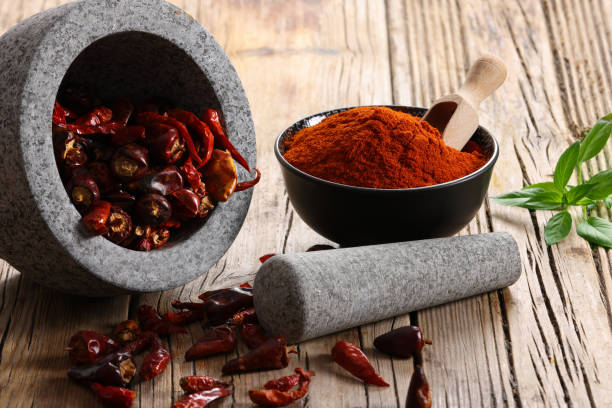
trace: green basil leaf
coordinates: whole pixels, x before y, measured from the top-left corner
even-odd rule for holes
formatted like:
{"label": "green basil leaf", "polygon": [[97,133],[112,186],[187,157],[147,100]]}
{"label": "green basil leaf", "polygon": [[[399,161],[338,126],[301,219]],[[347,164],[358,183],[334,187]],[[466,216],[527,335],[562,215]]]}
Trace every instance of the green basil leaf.
{"label": "green basil leaf", "polygon": [[592,184],[582,184],[577,186],[570,189],[567,193],[567,200],[568,204],[572,205],[576,205],[578,201],[587,196],[593,189],[596,186]]}
{"label": "green basil leaf", "polygon": [[572,174],[578,162],[578,158],[581,148],[580,149],[581,142],[576,141],[565,150],[560,157],[556,165],[553,178],[554,180],[554,185],[560,189],[564,189]]}
{"label": "green basil leaf", "polygon": [[546,191],[563,193],[563,189],[559,189],[553,182],[541,182],[543,183],[538,183],[530,185],[523,187],[523,191],[528,189],[539,188]]}
{"label": "green basil leaf", "polygon": [[570,214],[566,211],[562,211],[554,215],[547,223],[545,227],[545,240],[548,245],[552,245],[557,243],[563,240],[569,233],[571,229],[572,223],[572,219]]}
{"label": "green basil leaf", "polygon": [[592,243],[603,247],[612,248],[612,223],[604,219],[597,217],[590,217],[578,225],[577,230],[578,235],[579,235],[588,241]]}
{"label": "green basil leaf", "polygon": [[578,160],[580,163],[589,160],[601,151],[605,145],[612,131],[612,113],[600,119],[596,123],[583,140],[581,144]]}
{"label": "green basil leaf", "polygon": [[608,209],[612,208],[612,197],[607,197],[604,199],[604,203],[605,205]]}
{"label": "green basil leaf", "polygon": [[495,202],[503,205],[512,206],[517,206],[530,209],[555,209],[561,207],[563,203],[563,195],[557,191],[547,191],[541,188],[535,187],[537,188],[529,188],[500,195],[492,198]]}
{"label": "green basil leaf", "polygon": [[598,173],[589,179],[586,183],[595,186],[586,196],[594,200],[602,200],[606,198],[612,194],[612,169],[608,169]]}

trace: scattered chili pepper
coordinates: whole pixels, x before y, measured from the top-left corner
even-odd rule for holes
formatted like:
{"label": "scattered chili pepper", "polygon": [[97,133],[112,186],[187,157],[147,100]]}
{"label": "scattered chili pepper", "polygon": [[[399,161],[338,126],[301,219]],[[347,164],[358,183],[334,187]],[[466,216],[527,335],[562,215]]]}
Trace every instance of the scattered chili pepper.
{"label": "scattered chili pepper", "polygon": [[123,346],[122,351],[131,353],[133,355],[141,353],[142,351],[150,346],[153,337],[158,335],[152,331],[144,331],[139,334],[136,339],[130,342]]}
{"label": "scattered chili pepper", "polygon": [[245,323],[257,323],[257,318],[254,307],[251,307],[244,310],[237,312],[232,318],[232,323],[237,326],[239,326]]}
{"label": "scattered chili pepper", "polygon": [[314,252],[318,251],[327,250],[336,249],[336,248],[330,245],[324,244],[316,244],[308,248],[306,252]]}
{"label": "scattered chili pepper", "polygon": [[189,310],[184,312],[174,313],[166,313],[163,317],[169,321],[173,324],[180,326],[184,326],[204,319],[204,313],[200,310]]}
{"label": "scattered chili pepper", "polygon": [[145,140],[145,128],[141,126],[126,126],[115,133],[111,136],[110,141],[112,145],[117,146],[122,146],[127,144],[134,143]]}
{"label": "scattered chili pepper", "polygon": [[74,368],[68,371],[68,376],[73,379],[79,381],[91,381],[99,383],[103,385],[108,385],[124,387],[132,380],[136,372],[136,367],[132,359],[132,354],[125,351],[118,351],[108,355],[96,363],[90,366],[82,368]]}
{"label": "scattered chili pepper", "polygon": [[239,330],[242,338],[249,348],[254,349],[258,347],[269,339],[264,330],[259,324],[255,323],[245,323],[240,326]]}
{"label": "scattered chili pepper", "polygon": [[231,384],[217,379],[209,376],[185,376],[180,379],[179,383],[182,389],[187,393],[193,393],[197,392],[210,390],[216,388],[227,388],[231,386]]}
{"label": "scattered chili pepper", "polygon": [[406,408],[431,408],[432,402],[430,388],[421,365],[417,365],[412,375],[407,395],[406,404]]}
{"label": "scattered chili pepper", "polygon": [[221,353],[225,353],[233,351],[236,346],[236,337],[232,329],[226,326],[209,329],[190,349],[188,349],[185,355],[185,360],[189,361]]}
{"label": "scattered chili pepper", "polygon": [[260,257],[259,260],[262,264],[266,262],[269,259],[273,257],[278,254],[272,253],[268,254],[267,254]]}
{"label": "scattered chili pepper", "polygon": [[195,311],[203,311],[205,306],[205,303],[201,302],[182,302],[178,300],[174,300],[171,302],[171,306],[177,309],[185,309]]}
{"label": "scattered chili pepper", "polygon": [[258,168],[253,169],[255,170],[257,174],[256,178],[252,180],[239,183],[236,185],[235,192],[240,192],[252,187],[257,184],[260,180],[261,176],[261,173]]}
{"label": "scattered chili pepper", "polygon": [[210,160],[214,146],[214,137],[209,127],[204,123],[194,114],[184,110],[175,109],[168,111],[168,115],[184,123],[189,129],[198,134],[202,141],[202,144],[204,148],[204,154],[201,156],[202,160],[199,166],[200,167],[204,165]]}
{"label": "scattered chili pepper", "polygon": [[287,367],[289,362],[288,353],[295,353],[295,350],[287,348],[286,341],[283,337],[280,336],[269,339],[258,347],[252,350],[248,353],[238,358],[228,361],[222,368],[223,374],[229,374],[259,370],[263,370],[278,369]]}
{"label": "scattered chili pepper", "polygon": [[125,320],[117,325],[114,330],[114,337],[121,345],[125,345],[134,341],[138,338],[141,333],[140,327],[136,321],[132,320]]}
{"label": "scattered chili pepper", "polygon": [[206,191],[214,200],[223,202],[227,201],[234,192],[237,184],[237,173],[234,161],[228,152],[218,149],[214,149],[210,160],[204,168],[202,173],[206,180]]}
{"label": "scattered chili pepper", "polygon": [[231,394],[230,390],[226,388],[214,388],[212,389],[198,392],[187,395],[178,401],[173,404],[171,408],[203,408],[211,402],[215,400],[226,396]]}
{"label": "scattered chili pepper", "polygon": [[108,229],[106,225],[109,218],[110,217],[111,207],[110,203],[105,201],[97,201],[91,205],[88,212],[84,215],[82,219],[85,226],[92,234],[97,235],[101,235],[107,232]]}
{"label": "scattered chili pepper", "polygon": [[351,343],[344,341],[338,341],[332,350],[332,356],[335,362],[348,371],[356,377],[370,384],[382,386],[388,386],[390,385],[386,382],[378,375],[361,349]]}
{"label": "scattered chili pepper", "polygon": [[173,333],[185,333],[187,332],[185,328],[175,325],[160,316],[154,308],[148,305],[141,305],[138,310],[138,319],[141,329],[153,331],[162,336],[166,336]]}
{"label": "scattered chili pepper", "polygon": [[117,408],[128,408],[132,406],[136,393],[133,391],[126,388],[114,386],[104,386],[95,382],[90,382],[89,385],[90,389],[94,392],[100,401],[107,406]]}
{"label": "scattered chili pepper", "polygon": [[204,112],[203,117],[204,122],[211,128],[216,138],[224,148],[230,151],[230,153],[235,160],[250,173],[251,171],[250,167],[248,163],[236,149],[229,140],[225,134],[223,127],[220,120],[218,112],[212,109],[209,109]]}
{"label": "scattered chili pepper", "polygon": [[102,334],[90,331],[86,331],[82,330],[77,332],[70,338],[67,349],[70,357],[76,364],[91,364],[95,363],[118,349],[118,344],[112,339]]}
{"label": "scattered chili pepper", "polygon": [[145,356],[139,372],[141,378],[145,380],[149,380],[160,374],[167,366],[170,360],[170,354],[164,347],[158,335],[154,334],[151,338],[150,343],[151,351]]}
{"label": "scattered chili pepper", "polygon": [[393,330],[389,332],[376,337],[374,341],[374,346],[381,351],[392,356],[399,357],[408,358],[421,352],[425,344],[432,344],[431,340],[424,339],[420,328],[416,326],[405,326]]}
{"label": "scattered chili pepper", "polygon": [[148,133],[146,142],[153,156],[159,161],[163,163],[173,163],[179,160],[182,156],[185,150],[185,143],[178,131],[175,127],[162,123],[155,123],[155,124],[148,126]]}
{"label": "scattered chili pepper", "polygon": [[204,312],[211,325],[219,325],[224,323],[228,320],[233,317],[235,313],[243,309],[253,306],[253,298],[252,289],[248,288],[227,288],[212,292],[206,292],[198,297],[205,303]]}
{"label": "scattered chili pepper", "polygon": [[[296,374],[267,382],[264,386],[265,389],[253,390],[249,390],[249,397],[255,403],[261,406],[282,407],[288,405],[305,396],[308,392],[311,376],[315,375],[315,371],[306,371],[300,368],[296,368]],[[294,385],[298,385],[297,390],[289,391]]]}

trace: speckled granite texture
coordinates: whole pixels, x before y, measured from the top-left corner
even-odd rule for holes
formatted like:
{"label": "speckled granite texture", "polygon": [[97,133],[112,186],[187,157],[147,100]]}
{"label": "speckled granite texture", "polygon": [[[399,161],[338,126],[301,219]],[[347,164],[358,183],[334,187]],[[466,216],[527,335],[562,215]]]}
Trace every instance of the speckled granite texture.
{"label": "speckled granite texture", "polygon": [[515,282],[521,274],[521,262],[517,244],[507,232],[474,235],[296,254],[278,255],[265,262],[257,273],[254,286],[254,302],[259,321],[270,334],[285,336],[291,344],[375,321],[494,290],[505,287]]}
{"label": "speckled granite texture", "polygon": [[[221,47],[201,25],[179,9],[162,0],[83,0],[45,11],[21,23],[0,37],[0,93],[2,104],[0,117],[0,255],[25,275],[47,286],[71,293],[94,296],[108,296],[122,293],[164,290],[182,285],[204,273],[223,256],[240,229],[248,209],[252,193],[248,191],[235,194],[229,202],[220,205],[203,225],[185,234],[168,248],[148,253],[141,253],[122,248],[100,237],[89,237],[82,228],[79,215],[68,199],[56,169],[51,140],[51,118],[54,99],[62,81],[80,84],[102,97],[128,96],[137,100],[151,96],[161,97],[174,105],[198,112],[209,106],[220,108],[226,120],[228,136],[254,167],[256,150],[255,137],[249,105],[237,74]],[[248,176],[241,169],[238,177],[245,180]]]}

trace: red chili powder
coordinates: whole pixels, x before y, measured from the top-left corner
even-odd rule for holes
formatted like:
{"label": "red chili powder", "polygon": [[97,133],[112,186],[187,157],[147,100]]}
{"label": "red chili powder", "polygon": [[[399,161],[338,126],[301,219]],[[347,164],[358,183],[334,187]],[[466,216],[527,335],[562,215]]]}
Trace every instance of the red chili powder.
{"label": "red chili powder", "polygon": [[457,179],[469,174],[483,166],[488,160],[480,146],[471,140],[462,151],[446,146],[438,130],[415,116],[383,107],[360,107],[332,115],[316,125],[299,131],[284,143],[286,150],[283,156],[292,165],[309,174],[330,181],[353,186],[394,189],[433,185]]}

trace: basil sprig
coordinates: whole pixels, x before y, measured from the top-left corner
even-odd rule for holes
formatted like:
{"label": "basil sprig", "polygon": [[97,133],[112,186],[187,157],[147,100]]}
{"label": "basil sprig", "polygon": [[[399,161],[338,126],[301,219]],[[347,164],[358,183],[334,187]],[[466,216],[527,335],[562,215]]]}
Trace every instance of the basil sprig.
{"label": "basil sprig", "polygon": [[[491,198],[496,202],[503,205],[515,206],[532,210],[559,210],[545,225],[545,240],[548,245],[552,245],[561,241],[570,233],[572,224],[572,215],[566,210],[571,206],[582,206],[582,219],[576,229],[578,235],[595,245],[612,248],[612,223],[608,220],[588,214],[601,202],[608,208],[612,208],[612,169],[607,169],[596,174],[588,180],[583,181],[581,169],[581,164],[593,158],[603,150],[612,132],[612,113],[598,120],[582,141],[577,141],[568,147],[562,154],[556,164],[552,182],[544,182],[527,186],[520,190],[507,193]],[[572,186],[567,184],[575,170],[577,174],[578,185]]]}

